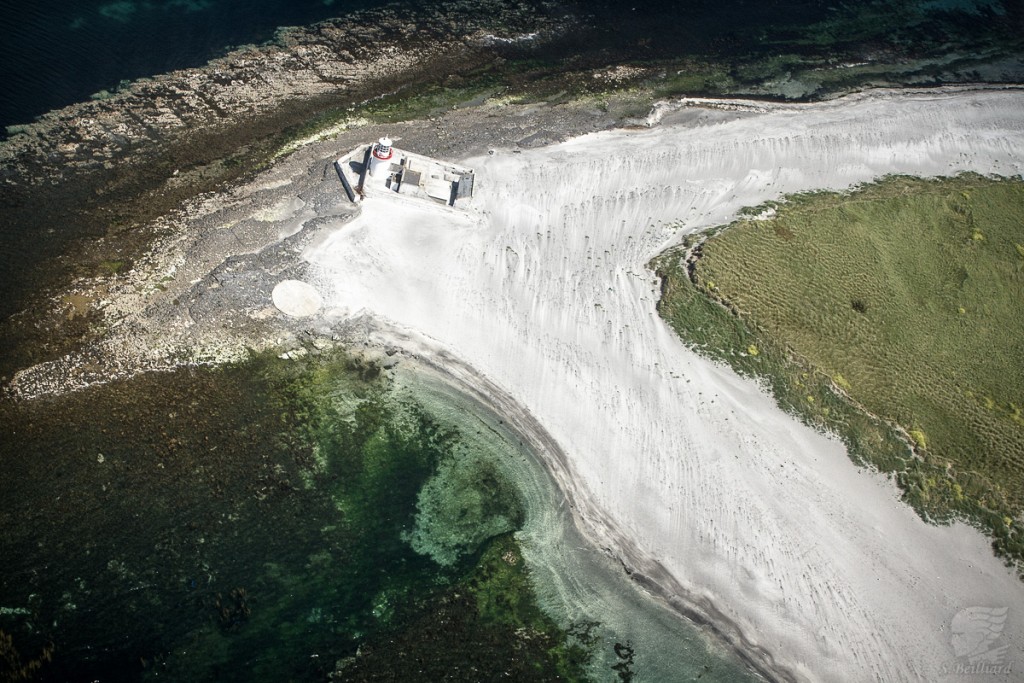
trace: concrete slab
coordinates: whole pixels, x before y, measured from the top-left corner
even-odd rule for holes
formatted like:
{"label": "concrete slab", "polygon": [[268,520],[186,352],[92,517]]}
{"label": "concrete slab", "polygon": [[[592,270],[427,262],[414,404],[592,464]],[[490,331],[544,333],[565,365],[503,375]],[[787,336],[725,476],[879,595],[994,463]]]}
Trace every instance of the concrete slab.
{"label": "concrete slab", "polygon": [[281,312],[293,317],[307,317],[316,314],[322,306],[323,302],[322,297],[316,289],[307,283],[296,280],[285,280],[276,285],[272,294],[273,303]]}

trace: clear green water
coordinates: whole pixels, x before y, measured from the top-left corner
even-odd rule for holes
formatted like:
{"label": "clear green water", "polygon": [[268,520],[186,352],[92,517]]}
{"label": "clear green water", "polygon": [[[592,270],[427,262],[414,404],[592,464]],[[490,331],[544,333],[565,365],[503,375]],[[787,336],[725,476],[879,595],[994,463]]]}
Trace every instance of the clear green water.
{"label": "clear green water", "polygon": [[588,629],[590,658],[586,670],[591,681],[627,680],[671,683],[677,681],[737,681],[757,680],[753,673],[732,653],[639,589],[626,575],[620,563],[586,540],[573,521],[570,508],[543,461],[543,456],[529,449],[523,435],[513,431],[501,416],[436,375],[407,369],[396,376],[396,384],[441,421],[456,426],[469,453],[484,454],[493,473],[513,485],[525,515],[515,535],[529,571],[531,591],[541,611],[562,628],[574,633]]}
{"label": "clear green water", "polygon": [[532,677],[580,679],[584,654],[576,650],[575,664],[568,659],[571,644],[562,628],[535,607],[521,553],[511,533],[523,523],[523,508],[515,486],[494,463],[500,443],[464,439],[459,425],[437,418],[412,391],[397,391],[388,381],[359,382],[335,362],[311,368],[288,383],[285,402],[298,414],[297,439],[311,447],[309,465],[302,473],[303,487],[325,493],[327,503],[309,523],[319,529],[319,544],[309,547],[303,564],[265,561],[256,579],[264,585],[261,601],[237,591],[219,597],[220,621],[190,633],[150,675],[181,680],[286,680],[305,670],[315,676],[336,669],[345,680],[465,680],[517,670]]}
{"label": "clear green water", "polygon": [[[0,649],[0,681],[12,678],[11,668],[39,661],[42,680],[274,680],[431,681],[530,680],[739,681],[751,678],[741,663],[636,589],[617,563],[580,537],[543,463],[496,414],[430,373],[406,368],[385,379],[376,368],[338,356],[294,363],[265,358],[223,370],[187,369],[28,404],[0,403],[0,465],[7,476],[0,480],[0,557],[6,558],[0,585],[0,630],[12,639]],[[52,646],[52,661],[41,661],[44,649]]]}

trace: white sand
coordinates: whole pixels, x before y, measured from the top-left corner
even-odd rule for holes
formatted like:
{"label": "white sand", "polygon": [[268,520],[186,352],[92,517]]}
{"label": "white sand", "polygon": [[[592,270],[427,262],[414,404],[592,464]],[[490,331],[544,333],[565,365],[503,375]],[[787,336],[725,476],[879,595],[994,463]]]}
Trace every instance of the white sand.
{"label": "white sand", "polygon": [[320,293],[310,284],[296,280],[285,280],[276,285],[272,293],[273,304],[282,312],[293,317],[306,317],[314,315],[321,309],[323,302]]}
{"label": "white sand", "polygon": [[[513,397],[543,425],[565,453],[570,474],[562,482],[577,505],[584,531],[721,625],[733,642],[765,650],[776,665],[803,681],[971,680],[970,676],[942,674],[960,664],[950,643],[950,620],[967,606],[1010,607],[999,645],[1008,645],[1007,661],[1024,672],[1024,586],[994,557],[984,536],[961,525],[935,528],[920,521],[883,477],[856,469],[839,445],[785,416],[756,386],[686,350],[656,314],[657,282],[645,266],[650,258],[694,229],[728,221],[740,208],[798,190],[844,187],[888,173],[945,174],[963,170],[1019,175],[1024,167],[1024,91],[906,93],[878,92],[817,105],[771,106],[708,125],[674,124],[670,113],[656,129],[595,134],[547,148],[469,160],[477,175],[476,214],[381,198],[365,203],[361,217],[339,227],[305,256],[319,268],[327,306],[343,316],[367,312],[454,355]],[[977,680],[1016,679],[1013,674],[977,676]]]}

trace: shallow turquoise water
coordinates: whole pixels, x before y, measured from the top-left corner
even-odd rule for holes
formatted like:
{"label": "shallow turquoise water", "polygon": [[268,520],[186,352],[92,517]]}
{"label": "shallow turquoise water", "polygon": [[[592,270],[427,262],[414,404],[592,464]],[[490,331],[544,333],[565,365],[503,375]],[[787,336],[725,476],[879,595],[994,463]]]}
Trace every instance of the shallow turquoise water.
{"label": "shallow turquoise water", "polygon": [[[627,576],[619,562],[591,544],[576,527],[568,505],[545,465],[544,456],[528,448],[529,440],[509,428],[505,418],[435,375],[407,370],[399,373],[397,382],[443,423],[456,425],[469,452],[484,454],[502,476],[515,486],[526,516],[516,535],[531,572],[533,587],[542,610],[565,628],[573,624],[595,624],[592,634],[595,639],[589,671],[593,681],[626,680],[666,683],[698,680],[723,683],[760,680],[734,653],[640,589]],[[630,665],[623,670],[628,652]],[[618,675],[625,669],[630,677]]]}

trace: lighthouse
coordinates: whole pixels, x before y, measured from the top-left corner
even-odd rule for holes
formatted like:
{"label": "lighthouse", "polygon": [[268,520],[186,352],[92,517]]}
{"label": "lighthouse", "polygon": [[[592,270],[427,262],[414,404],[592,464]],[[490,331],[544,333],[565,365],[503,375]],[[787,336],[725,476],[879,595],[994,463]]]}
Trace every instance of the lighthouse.
{"label": "lighthouse", "polygon": [[393,148],[393,139],[385,136],[368,145],[363,144],[335,160],[334,164],[346,195],[352,203],[358,203],[369,197],[387,195],[400,195],[405,199],[416,199],[442,203],[450,207],[473,196],[474,176],[472,169],[441,161],[406,150]]}
{"label": "lighthouse", "polygon": [[370,156],[369,165],[369,174],[375,178],[382,178],[387,176],[390,171],[391,160],[394,153],[392,146],[392,141],[389,137],[385,136],[379,139],[373,146]]}

